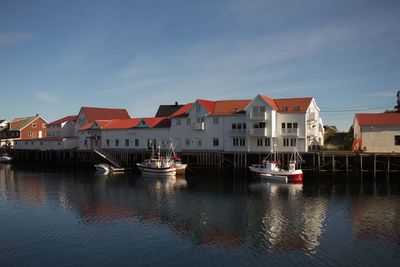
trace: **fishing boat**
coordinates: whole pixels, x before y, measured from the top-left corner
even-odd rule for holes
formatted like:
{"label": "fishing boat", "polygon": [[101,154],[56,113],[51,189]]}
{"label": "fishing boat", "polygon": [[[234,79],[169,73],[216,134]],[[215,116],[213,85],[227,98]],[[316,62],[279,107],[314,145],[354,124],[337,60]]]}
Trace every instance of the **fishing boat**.
{"label": "fishing boat", "polygon": [[142,162],[137,164],[138,169],[144,174],[163,176],[175,175],[176,173],[176,168],[174,162],[171,158],[172,157],[165,156],[167,157],[162,157],[160,152],[160,148],[159,147],[159,152],[157,157],[154,157],[154,149],[150,159],[146,159]]}
{"label": "fishing boat", "polygon": [[96,172],[101,173],[107,174],[111,172],[112,170],[111,166],[107,164],[103,163],[98,164],[94,165],[94,166],[96,170]]}
{"label": "fishing boat", "polygon": [[176,174],[185,174],[186,168],[187,168],[187,164],[184,164],[181,159],[181,158],[176,155],[175,150],[175,146],[171,141],[170,143],[170,148],[172,155],[169,155],[169,157],[172,157],[173,162],[176,169]]}
{"label": "fishing boat", "polygon": [[277,158],[277,154],[275,146],[272,152],[259,164],[253,164],[249,166],[249,169],[252,174],[266,180],[273,180],[282,182],[287,183],[302,183],[303,172],[300,165],[303,161],[300,155],[296,149],[294,149],[289,160],[287,169],[283,169],[281,162]]}
{"label": "fishing boat", "polygon": [[11,162],[13,158],[11,157],[6,153],[5,153],[1,155],[0,156],[0,163],[7,163]]}

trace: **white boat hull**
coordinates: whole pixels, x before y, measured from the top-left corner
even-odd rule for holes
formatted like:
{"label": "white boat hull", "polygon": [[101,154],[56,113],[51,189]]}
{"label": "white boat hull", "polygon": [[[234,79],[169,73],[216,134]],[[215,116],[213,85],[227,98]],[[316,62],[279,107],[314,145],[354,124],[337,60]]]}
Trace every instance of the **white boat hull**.
{"label": "white boat hull", "polygon": [[7,163],[11,162],[13,158],[8,156],[1,156],[0,159],[0,163]]}
{"label": "white boat hull", "polygon": [[174,167],[149,167],[145,165],[138,163],[137,166],[140,171],[144,174],[147,174],[161,176],[176,175],[176,168]]}
{"label": "white boat hull", "polygon": [[261,178],[261,179],[278,180],[283,182],[300,183],[302,182],[303,174],[302,170],[300,169],[290,170],[276,169],[272,169],[268,168],[263,165],[255,164],[257,165],[253,165],[249,166],[249,170],[253,173],[252,174],[257,176]]}

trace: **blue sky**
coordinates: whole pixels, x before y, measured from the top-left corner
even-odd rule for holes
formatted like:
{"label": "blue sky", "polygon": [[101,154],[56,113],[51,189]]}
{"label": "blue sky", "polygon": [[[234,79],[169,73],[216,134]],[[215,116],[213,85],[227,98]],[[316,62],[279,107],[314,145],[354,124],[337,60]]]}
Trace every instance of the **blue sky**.
{"label": "blue sky", "polygon": [[159,104],[186,103],[201,98],[213,100],[234,99],[253,99],[258,93],[274,98],[315,96],[325,124],[336,125],[342,130],[349,130],[355,112],[379,112],[395,106],[395,95],[400,86],[400,1],[337,0],[249,1],[239,0],[183,1],[73,1],[32,1],[0,0],[0,118],[8,119],[40,113],[49,122],[67,115],[76,114],[81,106],[118,107],[126,108],[133,117],[154,116]]}

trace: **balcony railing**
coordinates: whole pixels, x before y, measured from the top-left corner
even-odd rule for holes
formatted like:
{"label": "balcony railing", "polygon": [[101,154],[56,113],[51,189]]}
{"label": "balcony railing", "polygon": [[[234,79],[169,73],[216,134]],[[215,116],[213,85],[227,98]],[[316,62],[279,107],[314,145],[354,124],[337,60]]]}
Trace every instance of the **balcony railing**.
{"label": "balcony railing", "polygon": [[255,120],[266,121],[267,119],[267,112],[251,112],[250,114],[250,118],[251,120]]}
{"label": "balcony railing", "polygon": [[232,136],[245,136],[246,134],[246,129],[231,129],[230,132]]}
{"label": "balcony railing", "polygon": [[199,122],[194,124],[194,129],[197,130],[203,130],[201,131],[205,130],[205,123],[203,122]]}
{"label": "balcony railing", "polygon": [[268,136],[268,129],[266,128],[254,128],[250,129],[250,136],[259,136],[263,137]]}
{"label": "balcony railing", "polygon": [[299,129],[297,128],[285,128],[281,129],[281,135],[284,136],[298,136],[299,134]]}

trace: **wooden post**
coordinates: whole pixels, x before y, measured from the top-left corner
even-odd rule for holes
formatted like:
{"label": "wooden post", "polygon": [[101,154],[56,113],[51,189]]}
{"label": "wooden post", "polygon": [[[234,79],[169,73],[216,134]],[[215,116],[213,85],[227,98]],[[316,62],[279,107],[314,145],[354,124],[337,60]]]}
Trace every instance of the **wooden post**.
{"label": "wooden post", "polygon": [[[374,160],[373,167],[374,169],[373,168],[374,174],[374,178],[376,177],[376,154],[374,154],[373,160]],[[376,185],[376,183],[374,179],[374,185],[375,187]]]}
{"label": "wooden post", "polygon": [[363,171],[363,162],[362,161],[363,157],[360,153],[360,166],[361,174]]}
{"label": "wooden post", "polygon": [[348,172],[349,171],[348,166],[348,156],[346,153],[346,172]]}
{"label": "wooden post", "polygon": [[320,164],[321,165],[320,153],[318,153],[318,159],[317,157],[318,161],[318,171],[320,171],[320,166],[321,168]]}
{"label": "wooden post", "polygon": [[387,161],[387,172],[389,176],[390,173],[390,156],[388,156]]}
{"label": "wooden post", "polygon": [[335,158],[333,154],[332,157],[332,171],[335,172]]}

